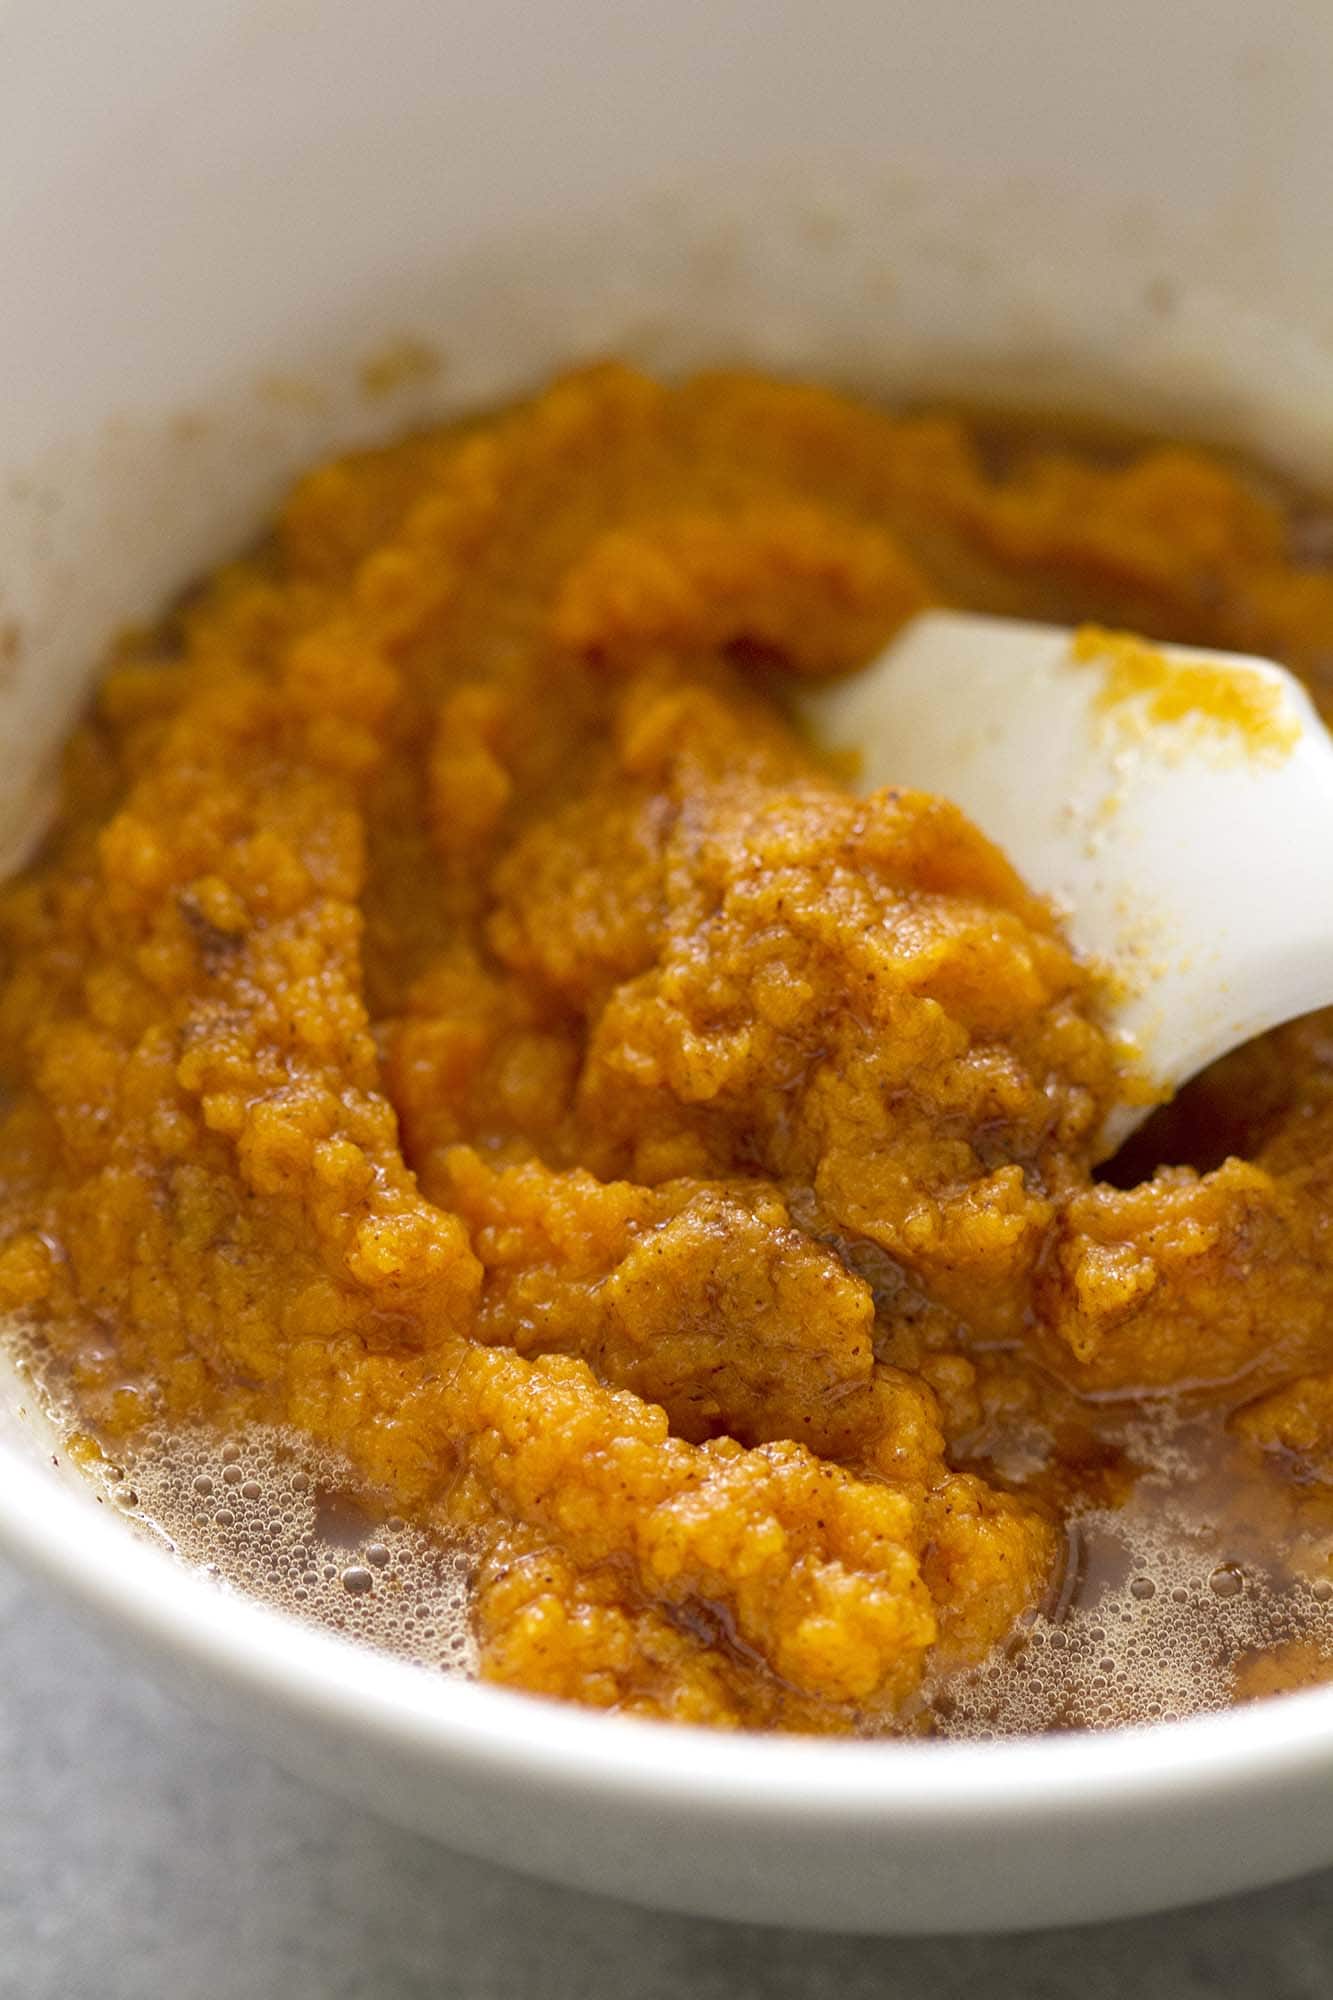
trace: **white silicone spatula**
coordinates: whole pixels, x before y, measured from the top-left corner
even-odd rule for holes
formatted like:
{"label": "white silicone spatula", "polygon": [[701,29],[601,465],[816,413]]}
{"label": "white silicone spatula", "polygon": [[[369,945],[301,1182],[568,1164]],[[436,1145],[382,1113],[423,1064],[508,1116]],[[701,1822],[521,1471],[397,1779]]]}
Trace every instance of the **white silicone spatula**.
{"label": "white silicone spatula", "polygon": [[[818,742],[860,756],[858,783],[866,790],[889,784],[934,792],[954,801],[1002,848],[1030,885],[1058,904],[1075,947],[1114,973],[1111,1026],[1133,1039],[1150,1082],[1165,1095],[1222,1053],[1282,1021],[1333,1001],[1333,742],[1299,682],[1270,661],[965,614],[932,611],[913,620],[883,655],[856,676],[801,693],[800,707]],[[1143,1119],[1147,1108],[1121,1106],[1108,1121],[1102,1147],[1108,1153]]]}

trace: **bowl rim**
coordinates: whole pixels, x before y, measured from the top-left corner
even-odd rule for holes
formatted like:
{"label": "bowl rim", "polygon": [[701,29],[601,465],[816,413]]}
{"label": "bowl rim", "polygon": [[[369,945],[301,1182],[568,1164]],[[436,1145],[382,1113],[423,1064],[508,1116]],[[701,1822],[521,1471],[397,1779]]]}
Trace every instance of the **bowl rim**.
{"label": "bowl rim", "polygon": [[1090,1824],[1165,1802],[1198,1808],[1225,1798],[1233,1806],[1333,1768],[1333,1686],[1290,1694],[1183,1721],[989,1742],[886,1742],[726,1732],[592,1712],[557,1701],[440,1674],[323,1630],[215,1582],[62,1484],[11,1443],[0,1441],[0,1546],[26,1570],[193,1672],[227,1684],[232,1692],[369,1739],[385,1750],[563,1794],[761,1824],[787,1823],[794,1807],[809,1821],[885,1830],[909,1821],[922,1832],[986,1818],[990,1832],[1058,1817]]}

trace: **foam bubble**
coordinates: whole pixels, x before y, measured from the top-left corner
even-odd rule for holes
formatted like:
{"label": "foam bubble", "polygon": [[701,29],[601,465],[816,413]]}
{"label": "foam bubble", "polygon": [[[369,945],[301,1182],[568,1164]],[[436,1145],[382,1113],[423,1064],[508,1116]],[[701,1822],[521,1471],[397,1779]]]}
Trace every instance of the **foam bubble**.
{"label": "foam bubble", "polygon": [[1261,1557],[1262,1537],[1253,1538],[1253,1556],[1237,1557],[1236,1526],[1211,1506],[1210,1469],[1191,1446],[1191,1426],[1168,1415],[1146,1417],[1129,1427],[1139,1460],[1150,1468],[1123,1506],[1089,1510],[1072,1518],[1070,1568],[1078,1580],[1057,1611],[1039,1614],[1013,1642],[968,1677],[938,1692],[936,1733],[975,1740],[1176,1720],[1224,1709],[1238,1700],[1333,1676],[1333,1583],[1317,1573],[1332,1553],[1323,1539],[1302,1546],[1316,1574],[1278,1573]]}
{"label": "foam bubble", "polygon": [[[475,1674],[477,1661],[470,1623],[472,1559],[467,1550],[421,1527],[370,1516],[352,1495],[347,1467],[299,1433],[260,1425],[226,1437],[206,1428],[152,1426],[117,1458],[79,1451],[79,1461],[128,1522],[223,1587],[255,1598],[272,1608],[455,1677]],[[77,1408],[53,1372],[52,1358],[38,1331],[11,1319],[3,1326],[4,1350],[55,1427],[71,1440],[82,1431]],[[414,1607],[430,1606],[430,1631],[413,1617]]]}
{"label": "foam bubble", "polygon": [[[1130,1420],[1123,1433],[1144,1473],[1125,1504],[1071,1517],[1069,1560],[1054,1599],[1009,1645],[970,1675],[930,1691],[936,1734],[985,1741],[1077,1727],[1097,1729],[1177,1719],[1223,1709],[1238,1698],[1333,1674],[1333,1536],[1295,1541],[1293,1569],[1274,1573],[1271,1540],[1258,1530],[1242,1548],[1221,1504],[1232,1471],[1201,1453],[1188,1425],[1169,1413]],[[204,1428],[152,1428],[134,1451],[88,1465],[121,1516],[221,1585],[303,1620],[452,1676],[474,1675],[477,1663],[470,1619],[472,1563],[466,1551],[398,1517],[370,1515],[352,1494],[345,1466],[297,1433],[258,1426],[225,1438]],[[48,1378],[38,1340],[19,1331],[9,1347],[58,1424],[73,1431],[77,1414]]]}

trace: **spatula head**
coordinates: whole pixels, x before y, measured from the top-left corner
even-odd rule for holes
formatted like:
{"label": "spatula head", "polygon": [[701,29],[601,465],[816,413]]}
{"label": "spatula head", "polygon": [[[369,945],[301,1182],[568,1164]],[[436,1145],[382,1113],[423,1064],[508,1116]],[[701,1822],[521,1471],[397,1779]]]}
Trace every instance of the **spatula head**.
{"label": "spatula head", "polygon": [[[1239,1042],[1333,999],[1333,742],[1300,683],[1269,660],[1151,643],[1089,628],[1078,632],[968,614],[933,612],[914,619],[883,655],[856,676],[800,694],[800,709],[819,742],[858,757],[861,789],[891,784],[938,793],[959,804],[1037,890],[1057,904],[1076,949],[1113,971],[1111,1027],[1134,1041],[1150,1083],[1164,1095]],[[1146,1115],[1146,1106],[1125,1106],[1113,1113],[1102,1139],[1108,1152]]]}

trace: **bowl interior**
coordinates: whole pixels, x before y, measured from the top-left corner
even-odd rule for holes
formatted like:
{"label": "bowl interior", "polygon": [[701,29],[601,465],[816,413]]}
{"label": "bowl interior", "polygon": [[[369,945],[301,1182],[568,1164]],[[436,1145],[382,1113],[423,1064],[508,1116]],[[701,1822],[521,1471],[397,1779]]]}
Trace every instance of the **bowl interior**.
{"label": "bowl interior", "polygon": [[[1056,6],[719,0],[706,14],[633,0],[566,0],[558,32],[536,33],[527,0],[495,0],[482,12],[397,0],[378,8],[200,0],[187,12],[155,0],[112,13],[89,0],[0,0],[0,266],[18,274],[0,323],[0,865],[13,865],[42,824],[54,752],[117,624],[144,614],[259,527],[286,480],[316,455],[521,390],[552,368],[611,352],[671,371],[723,360],[817,375],[888,395],[954,394],[1123,416],[1237,443],[1316,481],[1333,467],[1333,243],[1324,218],[1333,15],[1292,5]],[[346,1741],[373,1739],[402,1817],[440,1824],[421,1772],[476,1776],[474,1845],[508,1851],[495,1804],[510,1783],[568,1799],[632,1794],[662,1815],[744,1813],[776,1843],[798,1800],[810,1826],[938,1820],[953,1842],[968,1812],[1050,1823],[1087,1795],[1159,1807],[1333,1758],[1333,1694],[1112,1742],[857,1753],[846,1746],[701,1742],[440,1683],[222,1599],[129,1535],[71,1471],[22,1382],[0,1380],[0,1537],[171,1658],[194,1692],[267,1707],[277,1748],[298,1715],[321,1769],[378,1800]],[[856,1871],[802,1898],[778,1860],[775,1914],[841,1922],[868,1912]],[[894,1923],[926,1928],[937,1910],[921,1875],[913,1918],[893,1891]],[[760,1910],[758,1860],[719,1900]],[[561,1838],[532,1863],[580,1876]],[[973,1920],[997,1920],[999,1887],[972,1900]]]}

